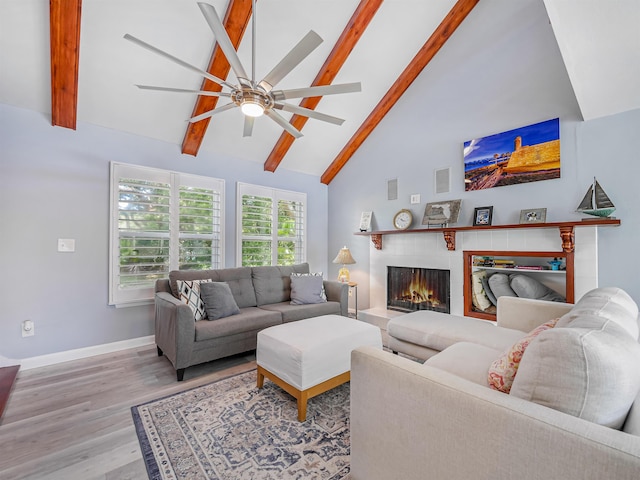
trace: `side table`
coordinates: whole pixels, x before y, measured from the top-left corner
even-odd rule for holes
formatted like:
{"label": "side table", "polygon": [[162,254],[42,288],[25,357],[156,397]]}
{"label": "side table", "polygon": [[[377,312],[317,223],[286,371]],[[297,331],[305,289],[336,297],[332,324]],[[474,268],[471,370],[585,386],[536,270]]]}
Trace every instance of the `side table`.
{"label": "side table", "polygon": [[358,284],[355,282],[348,282],[348,286],[350,290],[354,292],[355,302],[355,317],[357,320],[358,316],[358,305],[357,290]]}

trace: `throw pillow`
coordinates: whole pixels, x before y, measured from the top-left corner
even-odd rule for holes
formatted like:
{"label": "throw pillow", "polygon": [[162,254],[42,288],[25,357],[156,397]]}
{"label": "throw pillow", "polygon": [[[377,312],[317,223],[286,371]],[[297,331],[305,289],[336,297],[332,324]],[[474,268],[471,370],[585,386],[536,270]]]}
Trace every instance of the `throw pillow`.
{"label": "throw pillow", "polygon": [[490,387],[505,393],[509,393],[521,361],[523,355],[526,349],[533,339],[537,337],[542,332],[555,326],[559,319],[553,319],[537,327],[507,350],[497,359],[491,365],[488,372],[488,382]]}
{"label": "throw pillow", "polygon": [[[322,278],[323,276],[323,272],[314,272],[312,273],[293,273],[292,272],[291,277],[297,276],[295,277],[304,276],[318,276]],[[325,290],[323,282],[321,296],[326,301],[327,299]]]}
{"label": "throw pillow", "polygon": [[509,284],[509,276],[505,274],[501,273],[495,273],[489,277],[488,282],[492,292],[497,299],[501,296],[506,296],[517,297],[517,295],[512,289]]}
{"label": "throw pillow", "polygon": [[480,270],[472,273],[472,302],[475,307],[480,310],[484,311],[492,305],[489,299],[484,290],[482,283],[482,278],[486,278],[486,271]]}
{"label": "throw pillow", "polygon": [[291,304],[296,305],[324,303],[328,300],[322,297],[322,289],[323,281],[322,277],[309,275],[305,276],[295,276],[291,275]]}
{"label": "throw pillow", "polygon": [[512,290],[516,293],[518,297],[550,301],[564,302],[566,301],[564,297],[552,289],[543,284],[537,280],[529,276],[520,274],[512,274],[510,277],[510,285]]}
{"label": "throw pillow", "polygon": [[203,300],[201,299],[200,288],[201,283],[207,283],[212,281],[209,279],[205,279],[203,280],[177,280],[179,299],[190,307],[194,315],[194,321],[198,321],[206,318],[206,313]]}
{"label": "throw pillow", "polygon": [[488,274],[487,276],[481,277],[481,282],[485,292],[491,303],[495,306],[497,306],[497,299],[490,288],[489,281],[490,276]]}
{"label": "throw pillow", "polygon": [[200,286],[201,296],[204,302],[206,312],[209,320],[215,320],[240,313],[240,310],[231,291],[230,286],[224,282],[211,282],[209,283],[204,283]]}

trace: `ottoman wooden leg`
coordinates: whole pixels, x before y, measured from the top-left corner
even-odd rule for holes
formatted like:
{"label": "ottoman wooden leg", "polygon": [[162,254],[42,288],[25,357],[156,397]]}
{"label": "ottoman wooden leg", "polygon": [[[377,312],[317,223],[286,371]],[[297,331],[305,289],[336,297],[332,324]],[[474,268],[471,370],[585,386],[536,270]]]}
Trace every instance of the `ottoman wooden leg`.
{"label": "ottoman wooden leg", "polygon": [[306,420],[307,404],[308,397],[307,392],[309,391],[300,391],[297,397],[298,421],[303,422]]}
{"label": "ottoman wooden leg", "polygon": [[265,375],[264,377],[264,370],[261,368],[263,367],[258,366],[257,369],[257,388],[260,389],[263,387]]}

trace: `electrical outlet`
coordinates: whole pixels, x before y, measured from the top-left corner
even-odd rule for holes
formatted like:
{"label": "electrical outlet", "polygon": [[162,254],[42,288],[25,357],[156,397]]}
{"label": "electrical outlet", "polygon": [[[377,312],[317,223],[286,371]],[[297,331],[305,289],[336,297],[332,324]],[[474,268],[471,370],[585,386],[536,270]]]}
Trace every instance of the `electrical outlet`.
{"label": "electrical outlet", "polygon": [[24,320],[22,323],[22,337],[24,337],[33,336],[35,333],[35,329],[33,321],[29,320]]}
{"label": "electrical outlet", "polygon": [[348,291],[348,296],[351,297],[353,296],[353,291],[354,290],[350,289]]}

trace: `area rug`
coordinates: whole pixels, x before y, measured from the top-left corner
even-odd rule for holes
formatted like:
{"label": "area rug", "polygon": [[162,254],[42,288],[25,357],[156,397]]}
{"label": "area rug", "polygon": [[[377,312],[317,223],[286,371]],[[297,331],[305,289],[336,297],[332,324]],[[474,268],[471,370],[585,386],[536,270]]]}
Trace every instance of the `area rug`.
{"label": "area rug", "polygon": [[134,422],[150,480],[198,479],[253,480],[309,479],[346,480],[350,478],[349,383],[344,384],[309,400],[306,422],[297,422],[296,400],[273,383],[266,381],[262,389],[256,389],[256,372],[254,370],[131,408]]}

